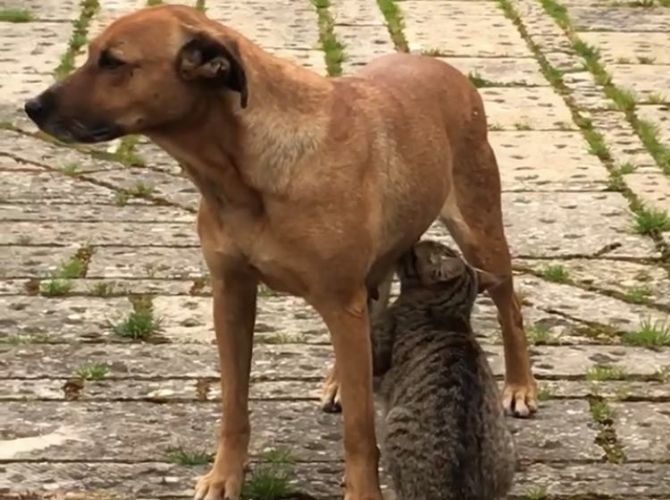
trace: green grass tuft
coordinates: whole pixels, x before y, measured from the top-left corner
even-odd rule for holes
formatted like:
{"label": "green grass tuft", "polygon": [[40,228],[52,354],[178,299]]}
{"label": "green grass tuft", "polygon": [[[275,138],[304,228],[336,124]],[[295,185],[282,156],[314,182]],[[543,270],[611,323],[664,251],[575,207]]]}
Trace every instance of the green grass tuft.
{"label": "green grass tuft", "polygon": [[652,294],[652,290],[647,286],[637,286],[633,287],[626,291],[625,297],[627,301],[637,304],[644,304],[649,302],[649,298]]}
{"label": "green grass tuft", "polygon": [[626,380],[626,373],[622,368],[609,365],[596,365],[590,368],[586,374],[586,379],[593,382],[618,380]]}
{"label": "green grass tuft", "polygon": [[100,380],[104,378],[107,374],[109,370],[108,366],[104,364],[98,363],[92,363],[81,366],[77,369],[76,373],[79,378],[86,380]]}
{"label": "green grass tuft", "polygon": [[279,500],[285,498],[289,498],[293,492],[293,488],[291,484],[291,479],[294,474],[293,467],[294,460],[288,452],[281,450],[270,450],[261,456],[261,462],[254,467],[250,477],[244,486],[242,498],[253,500]]}
{"label": "green grass tuft", "polygon": [[549,265],[544,267],[540,272],[540,276],[549,281],[556,283],[569,283],[570,280],[568,271],[562,265],[558,264],[556,265]]}
{"label": "green grass tuft", "polygon": [[71,291],[72,285],[71,281],[66,279],[51,279],[40,283],[40,291],[41,295],[48,297],[58,297],[66,295]]}
{"label": "green grass tuft", "polygon": [[136,340],[146,340],[160,330],[160,320],[155,318],[153,312],[153,305],[150,297],[137,297],[132,300],[133,306],[133,310],[126,318],[116,325],[112,325],[113,332],[119,336]]}
{"label": "green grass tuft", "polygon": [[166,453],[166,460],[171,463],[187,466],[196,466],[208,464],[211,460],[213,458],[211,454],[201,450],[188,450],[181,446],[168,449]]}
{"label": "green grass tuft", "polygon": [[388,30],[395,47],[397,51],[405,52],[409,52],[409,46],[404,34],[404,22],[401,11],[396,2],[396,0],[377,0],[377,3],[385,19]]}
{"label": "green grass tuft", "polygon": [[635,217],[635,230],[640,234],[653,234],[664,231],[670,230],[670,216],[663,210],[652,208],[651,209],[641,206],[636,210]]}
{"label": "green grass tuft", "polygon": [[0,22],[21,23],[32,22],[35,18],[31,11],[24,9],[4,8],[0,10]]}
{"label": "green grass tuft", "polygon": [[661,347],[670,346],[670,323],[661,321],[653,322],[647,320],[642,323],[637,331],[624,334],[622,341],[625,345],[645,347],[652,349],[657,349]]}

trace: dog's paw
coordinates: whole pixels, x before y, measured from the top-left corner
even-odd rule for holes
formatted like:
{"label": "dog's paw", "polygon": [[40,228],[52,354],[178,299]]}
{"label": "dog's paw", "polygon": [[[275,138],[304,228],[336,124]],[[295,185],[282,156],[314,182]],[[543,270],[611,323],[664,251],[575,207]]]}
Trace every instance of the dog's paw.
{"label": "dog's paw", "polygon": [[240,500],[242,487],[244,479],[244,473],[242,467],[238,472],[226,474],[222,472],[214,465],[211,471],[207,474],[198,478],[195,491],[194,500]]}
{"label": "dog's paw", "polygon": [[329,376],[324,383],[321,400],[321,407],[324,412],[329,413],[340,413],[342,410],[338,380]]}
{"label": "dog's paw", "polygon": [[531,379],[531,382],[524,384],[519,384],[505,383],[502,396],[502,404],[506,414],[521,418],[528,418],[537,411],[537,387],[535,381]]}

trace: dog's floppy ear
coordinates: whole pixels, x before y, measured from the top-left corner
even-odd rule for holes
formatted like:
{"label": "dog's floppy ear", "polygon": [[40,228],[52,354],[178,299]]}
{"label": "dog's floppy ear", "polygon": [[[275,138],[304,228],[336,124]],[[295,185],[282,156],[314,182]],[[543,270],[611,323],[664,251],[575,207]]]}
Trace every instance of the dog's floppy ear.
{"label": "dog's floppy ear", "polygon": [[247,106],[248,98],[248,93],[246,75],[236,42],[219,35],[203,31],[197,31],[190,34],[186,42],[179,51],[177,62],[177,69],[182,78],[193,81],[199,80],[214,85],[225,87],[240,93],[240,101],[242,109]]}

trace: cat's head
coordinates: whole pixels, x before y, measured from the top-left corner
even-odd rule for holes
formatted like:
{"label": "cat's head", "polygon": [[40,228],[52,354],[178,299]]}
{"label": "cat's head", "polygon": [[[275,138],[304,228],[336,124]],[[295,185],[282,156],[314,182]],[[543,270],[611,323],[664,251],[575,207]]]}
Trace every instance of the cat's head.
{"label": "cat's head", "polygon": [[417,243],[400,258],[397,268],[402,291],[406,292],[411,290],[444,291],[459,288],[471,290],[472,300],[481,292],[499,284],[502,280],[493,274],[473,267],[466,263],[457,251],[436,241],[425,240]]}

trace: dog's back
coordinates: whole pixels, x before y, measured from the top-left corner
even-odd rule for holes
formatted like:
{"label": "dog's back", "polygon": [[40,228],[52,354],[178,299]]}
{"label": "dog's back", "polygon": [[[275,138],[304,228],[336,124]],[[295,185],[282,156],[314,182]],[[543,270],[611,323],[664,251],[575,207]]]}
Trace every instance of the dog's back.
{"label": "dog's back", "polygon": [[[443,287],[412,287],[402,291],[399,299],[373,328],[373,336],[376,374],[383,376],[380,392],[386,406],[383,454],[399,500],[492,500],[503,498],[511,487],[516,461],[512,437],[505,423],[496,383],[484,353],[469,325],[469,317],[477,286],[474,270],[463,265],[459,274],[445,277]],[[410,258],[407,265],[415,269],[400,271],[401,282],[423,274],[435,274],[421,265],[423,261],[438,262],[436,246],[430,255],[418,256],[416,265]]]}

